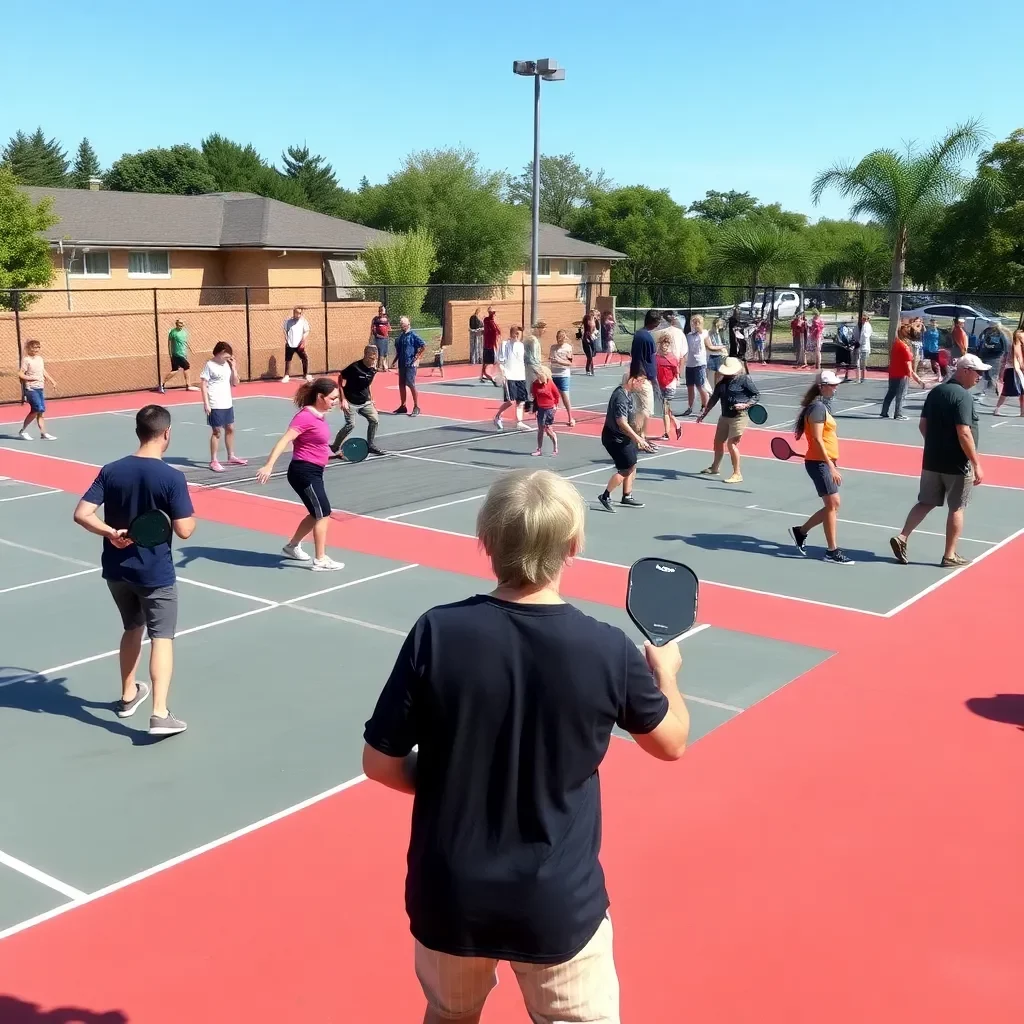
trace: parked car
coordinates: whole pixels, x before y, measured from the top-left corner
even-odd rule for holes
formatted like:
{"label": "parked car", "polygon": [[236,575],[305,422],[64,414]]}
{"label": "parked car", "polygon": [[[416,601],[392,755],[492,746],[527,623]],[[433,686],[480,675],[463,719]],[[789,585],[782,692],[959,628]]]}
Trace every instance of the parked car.
{"label": "parked car", "polygon": [[762,307],[766,314],[773,308],[775,318],[784,320],[793,318],[799,311],[807,306],[807,302],[798,291],[788,289],[775,291],[774,303],[768,301],[771,295],[757,294],[753,303],[749,301],[739,303],[739,312],[742,318],[751,320],[761,315]]}
{"label": "parked car", "polygon": [[962,318],[967,335],[979,335],[991,324],[1000,324],[1008,330],[1013,331],[1017,325],[1016,319],[1004,317],[981,306],[956,305],[948,303],[934,303],[902,310],[901,319],[920,317],[927,321],[934,319],[941,330],[951,330],[955,318]]}

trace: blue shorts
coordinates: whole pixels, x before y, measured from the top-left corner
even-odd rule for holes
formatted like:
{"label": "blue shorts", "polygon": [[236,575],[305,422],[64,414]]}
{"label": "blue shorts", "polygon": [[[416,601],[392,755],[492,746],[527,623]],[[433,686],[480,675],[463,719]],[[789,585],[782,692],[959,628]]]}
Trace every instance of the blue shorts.
{"label": "blue shorts", "polygon": [[571,382],[571,378],[568,374],[564,376],[552,376],[552,380],[556,387],[560,393],[568,393],[570,390]]}
{"label": "blue shorts", "polygon": [[685,384],[688,386],[695,386],[701,389],[706,383],[706,370],[705,366],[685,367]]}
{"label": "blue shorts", "polygon": [[827,462],[816,460],[805,460],[805,467],[808,475],[814,484],[819,498],[838,493],[839,487],[832,478],[831,468]]}
{"label": "blue shorts", "polygon": [[537,423],[538,427],[548,427],[554,425],[555,413],[555,408],[538,408],[536,414]]}
{"label": "blue shorts", "polygon": [[45,413],[46,404],[43,388],[24,388],[24,399],[30,406],[33,412],[40,414]]}
{"label": "blue shorts", "polygon": [[719,355],[713,355],[709,354],[707,357],[707,369],[710,371],[717,371],[721,364],[723,358]]}
{"label": "blue shorts", "polygon": [[399,384],[404,384],[408,386],[415,386],[418,367],[414,365],[404,366],[398,366]]}
{"label": "blue shorts", "polygon": [[381,360],[387,360],[389,356],[389,338],[385,337],[374,337],[374,344]]}
{"label": "blue shorts", "polygon": [[235,419],[233,407],[225,409],[212,409],[207,418],[208,425],[212,428],[221,428],[233,424]]}

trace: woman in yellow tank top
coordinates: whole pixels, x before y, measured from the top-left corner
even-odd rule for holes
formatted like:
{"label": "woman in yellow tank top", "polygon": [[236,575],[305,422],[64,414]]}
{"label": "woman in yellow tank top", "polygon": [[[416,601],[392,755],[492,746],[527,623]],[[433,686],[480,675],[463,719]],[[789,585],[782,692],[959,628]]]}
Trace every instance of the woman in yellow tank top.
{"label": "woman in yellow tank top", "polygon": [[846,566],[854,564],[837,545],[837,528],[842,478],[838,470],[839,446],[835,420],[832,415],[830,405],[841,379],[834,373],[827,370],[821,372],[801,400],[801,410],[797,419],[795,433],[796,438],[806,437],[807,447],[804,466],[824,504],[802,526],[792,527],[789,531],[799,551],[806,556],[806,539],[811,530],[819,525],[823,526],[826,542],[825,562]]}

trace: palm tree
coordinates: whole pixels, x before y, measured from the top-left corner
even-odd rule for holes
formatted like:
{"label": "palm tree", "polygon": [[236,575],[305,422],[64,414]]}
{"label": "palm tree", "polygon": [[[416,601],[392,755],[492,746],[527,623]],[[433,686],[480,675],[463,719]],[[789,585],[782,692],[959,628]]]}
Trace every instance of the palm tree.
{"label": "palm tree", "polygon": [[816,205],[826,189],[834,187],[844,196],[852,199],[850,215],[855,218],[864,214],[883,227],[892,240],[890,269],[889,338],[891,343],[899,324],[909,236],[916,219],[932,207],[949,203],[963,193],[968,183],[960,171],[962,161],[980,148],[986,134],[978,120],[955,126],[945,137],[922,153],[910,145],[904,154],[886,148],[867,153],[856,165],[838,164],[820,173],[812,183],[811,198]]}
{"label": "palm tree", "polygon": [[714,242],[707,263],[709,272],[724,277],[739,277],[750,283],[752,304],[758,284],[768,276],[781,277],[790,273],[799,273],[807,264],[807,249],[799,236],[769,221],[740,221],[724,229]]}

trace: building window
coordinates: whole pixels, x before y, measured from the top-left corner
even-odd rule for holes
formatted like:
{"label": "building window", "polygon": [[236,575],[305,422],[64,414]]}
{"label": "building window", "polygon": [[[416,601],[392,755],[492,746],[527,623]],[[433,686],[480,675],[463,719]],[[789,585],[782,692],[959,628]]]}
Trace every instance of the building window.
{"label": "building window", "polygon": [[129,253],[128,271],[129,277],[150,277],[165,278],[170,277],[169,253],[165,251],[134,251]]}
{"label": "building window", "polygon": [[70,259],[68,263],[67,272],[70,277],[110,277],[110,270],[109,253],[105,251],[87,251]]}
{"label": "building window", "polygon": [[542,258],[538,260],[538,276],[543,277],[547,277],[551,275],[552,269],[552,260]]}
{"label": "building window", "polygon": [[575,260],[567,260],[565,272],[567,276],[578,277],[582,278],[586,276],[586,262]]}

